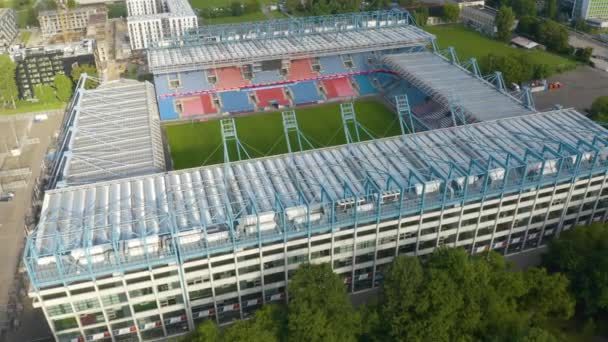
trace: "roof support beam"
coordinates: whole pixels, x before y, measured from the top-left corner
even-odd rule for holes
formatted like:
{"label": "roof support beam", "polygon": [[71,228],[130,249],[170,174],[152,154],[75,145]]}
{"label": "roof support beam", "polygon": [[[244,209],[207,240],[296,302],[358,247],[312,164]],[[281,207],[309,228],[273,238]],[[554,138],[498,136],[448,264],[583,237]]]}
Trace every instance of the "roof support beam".
{"label": "roof support beam", "polygon": [[235,150],[237,155],[237,160],[249,159],[250,156],[244,147],[239,140],[234,119],[233,118],[229,119],[224,119],[220,121],[222,138],[224,149],[224,162],[226,163],[230,162],[230,151],[232,147]]}

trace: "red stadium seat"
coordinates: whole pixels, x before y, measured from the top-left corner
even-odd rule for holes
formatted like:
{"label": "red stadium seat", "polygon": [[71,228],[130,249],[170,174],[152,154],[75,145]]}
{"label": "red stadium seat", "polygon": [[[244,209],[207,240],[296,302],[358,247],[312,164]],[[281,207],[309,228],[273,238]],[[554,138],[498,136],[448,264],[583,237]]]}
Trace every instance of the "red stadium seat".
{"label": "red stadium seat", "polygon": [[273,104],[284,105],[289,105],[290,103],[286,97],[283,88],[273,88],[271,89],[264,89],[255,91],[258,107],[262,108],[269,107]]}
{"label": "red stadium seat", "polygon": [[343,77],[329,80],[325,80],[321,82],[325,90],[327,98],[332,98],[347,97],[356,96],[357,94],[351,83],[349,78]]}
{"label": "red stadium seat", "polygon": [[220,68],[216,69],[217,82],[215,85],[215,89],[229,89],[238,88],[249,84],[249,81],[244,78],[240,68],[236,67],[228,67],[226,68]]}
{"label": "red stadium seat", "polygon": [[288,76],[288,80],[303,80],[311,78],[319,77],[319,74],[313,71],[312,68],[311,61],[308,59],[301,59],[299,60],[292,60],[290,66]]}
{"label": "red stadium seat", "polygon": [[182,116],[185,117],[193,116],[210,114],[214,114],[218,112],[218,110],[215,106],[212,97],[208,94],[204,94],[196,97],[181,99],[182,107]]}

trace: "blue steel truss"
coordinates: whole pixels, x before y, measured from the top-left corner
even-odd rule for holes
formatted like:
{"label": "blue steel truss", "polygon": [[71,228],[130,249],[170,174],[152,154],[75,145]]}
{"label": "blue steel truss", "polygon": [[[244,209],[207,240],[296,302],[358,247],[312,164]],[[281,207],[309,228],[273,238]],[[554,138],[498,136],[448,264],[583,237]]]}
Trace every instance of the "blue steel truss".
{"label": "blue steel truss", "polygon": [[[430,152],[417,143],[418,134],[409,136],[415,144],[405,154],[418,160],[418,168],[409,170],[408,179],[396,175],[383,165],[366,165],[360,172],[365,177],[364,188],[360,190],[344,179],[342,193],[332,196],[323,183],[311,183],[312,179],[302,179],[302,184],[295,184],[299,197],[299,206],[305,214],[303,224],[296,226],[287,220],[288,207],[293,205],[276,193],[273,200],[278,226],[276,231],[263,234],[260,229],[260,212],[254,194],[245,192],[243,196],[248,204],[240,211],[227,210],[226,217],[210,219],[209,227],[201,227],[205,237],[209,234],[208,230],[223,226],[229,231],[226,242],[210,244],[206,238],[195,248],[184,248],[181,242],[188,230],[179,229],[175,213],[179,212],[176,195],[168,194],[169,210],[166,214],[156,218],[160,224],[168,228],[158,237],[167,248],[154,252],[144,249],[141,258],[127,258],[123,250],[125,243],[114,233],[108,238],[111,248],[105,252],[113,257],[109,263],[91,263],[91,245],[83,249],[88,261],[86,265],[68,264],[65,256],[74,251],[71,238],[58,234],[37,238],[35,232],[28,238],[24,253],[24,262],[34,289],[60,284],[66,284],[110,274],[148,268],[174,262],[179,264],[192,259],[241,249],[250,246],[256,246],[340,230],[345,227],[354,227],[384,220],[397,219],[407,215],[415,215],[425,211],[487,199],[588,176],[607,173],[608,165],[606,154],[608,132],[590,124],[571,127],[566,124],[562,129],[579,136],[576,145],[551,138],[540,128],[538,133],[529,133],[525,130],[499,132],[490,138],[500,142],[500,147],[490,148],[486,141],[480,141],[472,135],[445,141],[443,145],[438,143],[436,148],[449,149],[455,146],[468,146],[474,155],[476,150],[489,152],[486,159],[472,158],[465,165]],[[255,234],[248,236],[235,234],[235,221],[244,215],[253,215],[256,228]],[[74,238],[96,234],[91,227],[80,222],[73,222]],[[523,152],[513,152],[509,146],[515,141],[524,142],[529,147]],[[40,239],[50,240],[53,249],[40,254],[36,245],[45,245]],[[316,202],[306,200],[305,192],[318,193]],[[53,265],[38,264],[42,257],[53,258]],[[136,237],[146,246],[147,234],[143,232]],[[326,219],[319,221],[311,217],[321,211]],[[285,172],[295,175],[295,171],[289,167]],[[350,205],[348,212],[340,209]],[[139,224],[135,221],[126,224]],[[371,177],[379,174],[383,177]],[[363,205],[369,205],[364,211]]]}
{"label": "blue steel truss", "polygon": [[[361,124],[357,121],[353,102],[349,102],[347,103],[343,103],[340,105],[341,115],[345,137],[348,144],[359,142],[361,141],[361,137],[360,130],[364,133],[371,139],[375,138],[373,134]],[[354,134],[353,134],[352,130],[354,130]]]}
{"label": "blue steel truss", "polygon": [[534,100],[532,95],[531,90],[529,87],[523,87],[523,92],[522,97],[523,95],[522,101],[525,106],[531,110],[536,110],[535,107]]}
{"label": "blue steel truss", "polygon": [[224,162],[228,163],[231,161],[230,156],[230,150],[233,149],[237,152],[237,160],[250,159],[249,153],[247,151],[241,143],[238,137],[236,126],[236,124],[233,118],[229,119],[223,119],[220,121],[221,129],[221,133],[224,150]]}
{"label": "blue steel truss", "polygon": [[297,143],[297,151],[304,151],[307,143],[308,148],[314,149],[315,147],[309,140],[301,131],[298,124],[296,114],[294,110],[290,110],[288,111],[283,111],[282,114],[283,125],[284,133],[287,144],[288,150],[290,153],[294,152],[294,147],[292,147],[291,141],[292,135]]}
{"label": "blue steel truss", "polygon": [[[261,40],[283,38],[288,37],[297,41],[299,37],[323,32],[327,34],[372,29],[383,27],[392,27],[412,25],[416,25],[415,20],[408,11],[400,10],[388,10],[384,11],[357,12],[322,16],[295,17],[273,20],[235,24],[213,25],[200,26],[196,29],[188,32],[181,38],[177,37],[169,42],[169,46],[196,45],[207,43],[220,43],[233,41],[237,39],[241,41],[250,40]],[[150,48],[167,48],[167,41],[155,44]]]}
{"label": "blue steel truss", "polygon": [[496,71],[492,74],[488,75],[484,77],[488,82],[494,85],[499,92],[506,92],[506,88],[505,84],[504,79],[501,72],[500,71]]}

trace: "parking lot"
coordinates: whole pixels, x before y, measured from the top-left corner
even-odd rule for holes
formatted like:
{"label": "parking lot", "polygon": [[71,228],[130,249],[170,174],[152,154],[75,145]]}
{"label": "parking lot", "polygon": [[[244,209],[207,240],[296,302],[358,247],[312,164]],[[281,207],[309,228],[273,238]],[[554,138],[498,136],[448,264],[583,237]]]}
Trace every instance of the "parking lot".
{"label": "parking lot", "polygon": [[27,341],[47,337],[51,335],[44,319],[35,315],[41,315],[40,311],[33,312],[26,296],[27,288],[24,270],[19,266],[26,233],[26,225],[34,222],[32,203],[46,153],[62,121],[62,112],[49,112],[47,120],[35,123],[32,115],[20,115],[16,117],[0,117],[0,153],[0,181],[4,192],[14,192],[15,196],[12,201],[0,202],[0,257],[3,261],[0,267],[0,323],[2,323],[2,338],[7,341]]}
{"label": "parking lot", "polygon": [[574,70],[548,78],[548,82],[559,82],[563,84],[562,88],[544,92],[534,93],[534,98],[537,110],[544,110],[551,109],[556,103],[567,108],[572,107],[584,112],[590,107],[593,100],[600,96],[608,95],[608,72],[603,71],[586,66],[581,66]]}

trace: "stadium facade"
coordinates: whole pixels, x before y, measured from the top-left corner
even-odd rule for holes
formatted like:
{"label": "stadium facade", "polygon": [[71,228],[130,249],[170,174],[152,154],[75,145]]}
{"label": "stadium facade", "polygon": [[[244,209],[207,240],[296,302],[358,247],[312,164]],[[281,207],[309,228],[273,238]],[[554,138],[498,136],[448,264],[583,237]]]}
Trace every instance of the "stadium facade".
{"label": "stadium facade", "polygon": [[[403,135],[361,142],[357,133],[346,129],[347,124],[358,127],[353,106],[341,105],[348,145],[304,151],[291,145],[289,154],[256,159],[230,160],[229,143],[241,148],[234,120],[221,120],[226,163],[178,171],[124,175],[52,188],[46,192],[38,227],[28,238],[23,260],[31,280],[30,294],[36,307],[43,310],[57,341],[94,341],[155,340],[183,334],[207,318],[223,324],[251,316],[262,304],[288,299],[287,282],[301,262],[330,263],[349,291],[364,291],[378,285],[386,268],[396,255],[424,256],[440,246],[461,247],[474,254],[493,250],[506,255],[540,247],[573,225],[605,220],[608,213],[608,131],[570,108],[537,113],[527,91],[520,97],[507,93],[499,72],[483,78],[474,60],[460,63],[453,50],[439,51],[430,36],[411,24],[406,12],[382,12],[294,20],[287,33],[268,29],[285,26],[288,21],[214,28],[215,35],[194,36],[150,53],[150,68],[155,72],[156,94],[162,119],[164,97],[173,101],[183,95],[166,93],[161,83],[177,79],[180,86],[194,72],[201,72],[193,85],[205,84],[207,71],[226,67],[221,57],[205,62],[206,55],[221,51],[242,52],[244,45],[258,46],[260,55],[267,48],[295,47],[294,58],[317,60],[316,52],[353,61],[352,54],[369,54],[379,49],[375,43],[362,47],[367,37],[389,36],[386,30],[395,30],[402,41],[376,57],[380,81],[369,80],[377,95],[390,99],[398,112]],[[285,132],[300,133],[293,112],[283,112]],[[63,124],[65,128],[78,127],[79,110],[77,94],[68,110],[78,112]],[[240,74],[253,57],[237,62],[234,55],[222,54]],[[306,41],[333,40],[343,46],[322,45],[314,52]],[[316,86],[325,82],[310,65],[298,70],[311,72]],[[143,131],[155,132],[159,123],[151,120]],[[422,94],[421,105],[411,105],[412,94]],[[356,89],[355,74],[343,77]],[[350,40],[335,40],[340,35],[352,36]],[[388,88],[377,87],[384,82],[393,84]],[[61,179],[71,179],[67,169]],[[143,102],[133,108],[140,113]]]}

